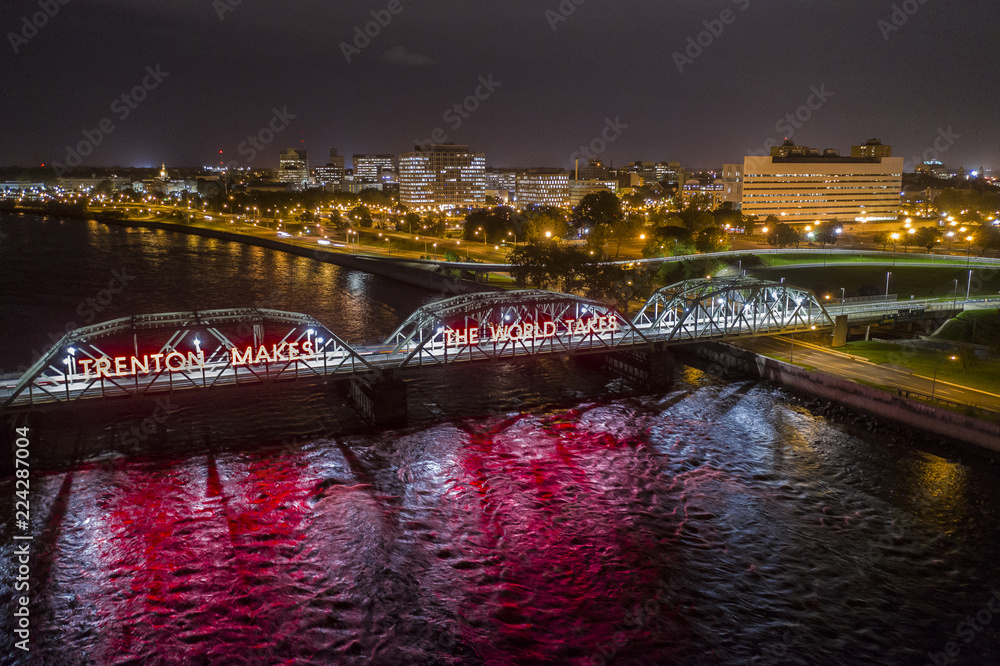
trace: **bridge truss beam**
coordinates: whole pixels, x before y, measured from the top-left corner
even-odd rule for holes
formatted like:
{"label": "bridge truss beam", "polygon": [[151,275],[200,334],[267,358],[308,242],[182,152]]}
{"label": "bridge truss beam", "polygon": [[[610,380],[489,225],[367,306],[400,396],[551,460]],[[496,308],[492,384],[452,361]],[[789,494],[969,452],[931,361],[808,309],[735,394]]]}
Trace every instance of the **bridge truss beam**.
{"label": "bridge truss beam", "polygon": [[691,340],[789,333],[832,326],[833,320],[813,292],[782,283],[777,283],[742,276],[731,278],[705,278],[688,280],[662,288],[652,296],[632,322],[648,336],[668,343]]}
{"label": "bridge truss beam", "polygon": [[415,312],[387,338],[385,345],[394,345],[393,354],[405,353],[399,367],[445,364],[459,361],[480,360],[554,353],[579,354],[610,350],[620,347],[650,344],[649,340],[626,318],[613,307],[574,295],[540,290],[520,290],[499,293],[462,295],[423,306]]}

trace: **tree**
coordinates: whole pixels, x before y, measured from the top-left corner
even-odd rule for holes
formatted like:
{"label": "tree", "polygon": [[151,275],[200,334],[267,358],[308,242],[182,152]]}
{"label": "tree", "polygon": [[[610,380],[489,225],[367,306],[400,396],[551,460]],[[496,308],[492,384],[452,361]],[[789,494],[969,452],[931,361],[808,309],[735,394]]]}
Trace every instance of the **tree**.
{"label": "tree", "polygon": [[1000,250],[1000,227],[994,226],[990,223],[985,223],[974,234],[976,243],[981,249],[984,255],[990,250]]}
{"label": "tree", "polygon": [[891,234],[887,231],[880,231],[873,234],[873,243],[877,244],[881,244],[883,247],[883,251],[886,251],[888,244],[892,241]]}
{"label": "tree", "polygon": [[780,248],[795,244],[796,246],[801,240],[801,236],[799,232],[787,224],[779,222],[773,227],[769,227],[769,233],[767,237],[768,243],[773,246]]}
{"label": "tree", "polygon": [[696,242],[697,249],[702,252],[720,252],[728,249],[730,245],[727,232],[722,228],[713,226],[703,229],[698,235]]}
{"label": "tree", "polygon": [[388,207],[392,205],[392,199],[381,191],[375,188],[365,188],[359,192],[358,197],[362,203],[373,206]]}
{"label": "tree", "polygon": [[653,228],[647,233],[647,238],[643,250],[643,257],[656,257],[675,256],[693,254],[695,250],[694,242],[691,234],[685,227],[668,224],[664,224]]}
{"label": "tree", "polygon": [[610,226],[624,218],[624,214],[621,207],[621,202],[615,194],[607,190],[603,190],[586,195],[573,210],[572,220],[574,226],[592,229],[599,226]]}
{"label": "tree", "polygon": [[403,215],[401,220],[402,228],[396,230],[405,231],[412,234],[420,230],[421,224],[421,220],[420,215],[414,212],[408,212]]}
{"label": "tree", "polygon": [[563,214],[556,207],[541,207],[530,209],[525,212],[525,219],[521,226],[521,238],[527,242],[535,242],[541,240],[557,239],[565,237],[569,230],[569,226]]}
{"label": "tree", "polygon": [[935,227],[922,227],[913,234],[903,234],[908,238],[913,237],[911,242],[916,245],[926,247],[928,252],[932,250],[942,235],[940,230]]}
{"label": "tree", "polygon": [[740,213],[733,208],[733,203],[728,201],[722,203],[716,210],[712,212],[716,226],[725,228],[727,224],[730,228],[741,228],[744,222],[743,217]]}
{"label": "tree", "polygon": [[348,217],[352,223],[361,227],[370,228],[372,225],[372,217],[368,208],[364,205],[360,205],[355,207],[349,212]]}
{"label": "tree", "polygon": [[503,206],[490,209],[478,210],[467,215],[465,219],[463,230],[463,240],[477,242],[485,242],[497,244],[509,238],[508,231],[512,234],[516,232],[515,225],[515,213],[512,208]]}
{"label": "tree", "polygon": [[821,248],[828,244],[836,244],[839,237],[837,230],[838,228],[835,220],[830,223],[819,226],[814,233],[814,240],[819,243]]}

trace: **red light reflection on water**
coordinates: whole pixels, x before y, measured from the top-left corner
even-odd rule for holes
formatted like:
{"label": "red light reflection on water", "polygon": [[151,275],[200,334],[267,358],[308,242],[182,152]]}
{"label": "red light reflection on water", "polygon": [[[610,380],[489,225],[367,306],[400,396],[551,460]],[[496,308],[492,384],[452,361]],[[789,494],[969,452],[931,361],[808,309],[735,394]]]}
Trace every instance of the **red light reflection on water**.
{"label": "red light reflection on water", "polygon": [[[623,449],[622,456],[631,457],[643,438],[633,433],[621,437],[580,427],[575,421],[578,414],[571,412],[548,419],[541,428],[514,418],[482,430],[469,430],[467,447],[461,452],[460,466],[465,476],[455,481],[472,489],[480,499],[479,518],[484,537],[480,552],[471,556],[492,563],[485,567],[486,579],[498,581],[489,601],[468,598],[458,613],[466,618],[463,638],[490,662],[547,660],[570,657],[586,660],[620,631],[629,632],[615,651],[622,649],[628,640],[641,640],[650,628],[627,624],[636,606],[656,598],[659,574],[650,556],[657,547],[643,532],[631,530],[617,500],[608,501],[606,493],[619,486],[608,464],[608,450]],[[675,615],[665,606],[660,612],[664,617]],[[628,487],[631,480],[621,479],[621,487]],[[483,632],[469,628],[482,625]]]}
{"label": "red light reflection on water", "polygon": [[102,558],[95,566],[112,573],[113,590],[102,590],[96,602],[101,618],[105,661],[143,657],[190,663],[246,658],[246,651],[274,645],[295,630],[296,610],[294,599],[280,592],[294,586],[304,533],[300,529],[306,501],[315,480],[304,478],[295,460],[257,460],[229,465],[229,473],[222,478],[211,455],[204,467],[185,469],[168,465],[125,468],[121,490],[112,494],[106,509],[105,535],[98,543]]}

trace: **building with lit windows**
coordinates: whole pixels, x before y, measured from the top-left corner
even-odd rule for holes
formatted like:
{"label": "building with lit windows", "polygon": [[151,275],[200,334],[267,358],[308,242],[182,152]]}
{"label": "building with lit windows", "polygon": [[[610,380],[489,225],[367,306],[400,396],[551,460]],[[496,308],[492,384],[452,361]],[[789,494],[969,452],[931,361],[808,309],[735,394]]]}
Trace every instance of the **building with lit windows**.
{"label": "building with lit windows", "polygon": [[852,146],[851,158],[871,157],[878,158],[887,157],[891,157],[892,151],[891,146],[882,144],[877,138],[867,140],[865,144]]}
{"label": "building with lit windows", "polygon": [[354,179],[361,186],[372,183],[396,182],[398,169],[396,154],[354,154],[352,159]]}
{"label": "building with lit windows", "polygon": [[531,169],[518,174],[516,180],[516,201],[519,206],[527,206],[534,205],[564,207],[569,204],[569,173],[561,169]]}
{"label": "building with lit windows", "polygon": [[[743,161],[742,213],[762,218],[773,214],[785,222],[807,224],[836,218],[843,222],[887,221],[897,219],[899,214],[903,163],[903,159],[887,156],[844,157],[831,148],[821,151],[786,142],[783,146],[772,147],[770,157],[747,156]],[[882,146],[876,152],[892,151],[890,146]]]}
{"label": "building with lit windows", "polygon": [[339,155],[336,148],[330,148],[330,160],[326,165],[313,168],[312,173],[313,179],[318,185],[330,188],[332,190],[338,189],[344,179],[345,167],[345,161],[344,157]]}
{"label": "building with lit windows", "polygon": [[721,202],[729,202],[733,204],[734,209],[740,209],[742,202],[743,172],[743,164],[724,164],[721,182],[723,189],[721,198]]}
{"label": "building with lit windows", "polygon": [[414,151],[401,154],[399,158],[399,181],[400,203],[414,209],[470,207],[481,207],[485,205],[485,154],[470,151],[467,145],[444,144],[440,145],[416,146]]}
{"label": "building with lit windows", "polygon": [[308,154],[306,150],[290,148],[279,155],[279,167],[275,177],[278,182],[290,184],[298,188],[306,187],[310,181],[310,172],[308,158]]}
{"label": "building with lit windows", "polygon": [[569,180],[569,206],[574,207],[578,205],[586,195],[602,191],[609,191],[617,194],[618,188],[618,184],[616,180],[602,180],[598,179],[584,180]]}

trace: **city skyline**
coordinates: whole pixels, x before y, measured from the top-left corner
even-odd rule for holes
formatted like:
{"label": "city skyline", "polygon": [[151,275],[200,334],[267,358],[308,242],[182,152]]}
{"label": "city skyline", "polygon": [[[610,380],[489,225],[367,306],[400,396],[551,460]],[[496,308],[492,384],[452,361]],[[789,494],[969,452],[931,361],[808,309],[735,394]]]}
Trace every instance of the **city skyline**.
{"label": "city skyline", "polygon": [[[272,168],[286,148],[305,148],[319,155],[336,145],[343,155],[406,152],[415,144],[450,141],[486,153],[490,166],[572,168],[575,155],[585,161],[588,149],[606,162],[671,160],[706,169],[759,153],[787,138],[804,145],[841,149],[877,135],[909,164],[927,155],[966,169],[997,168],[1000,140],[993,128],[990,72],[998,63],[989,28],[1000,16],[1000,8],[946,5],[916,0],[826,6],[737,0],[698,4],[635,2],[626,7],[573,1],[504,4],[440,2],[428,7],[401,0],[333,6],[312,2],[263,6],[226,0],[213,3],[175,2],[166,7],[140,8],[115,0],[79,5],[17,0],[5,4],[0,17],[7,41],[2,67],[7,93],[0,105],[7,129],[0,164],[26,167],[65,162],[68,147],[92,144],[84,163],[97,166],[209,165],[234,160],[251,167]],[[271,141],[246,142],[267,128]]]}

